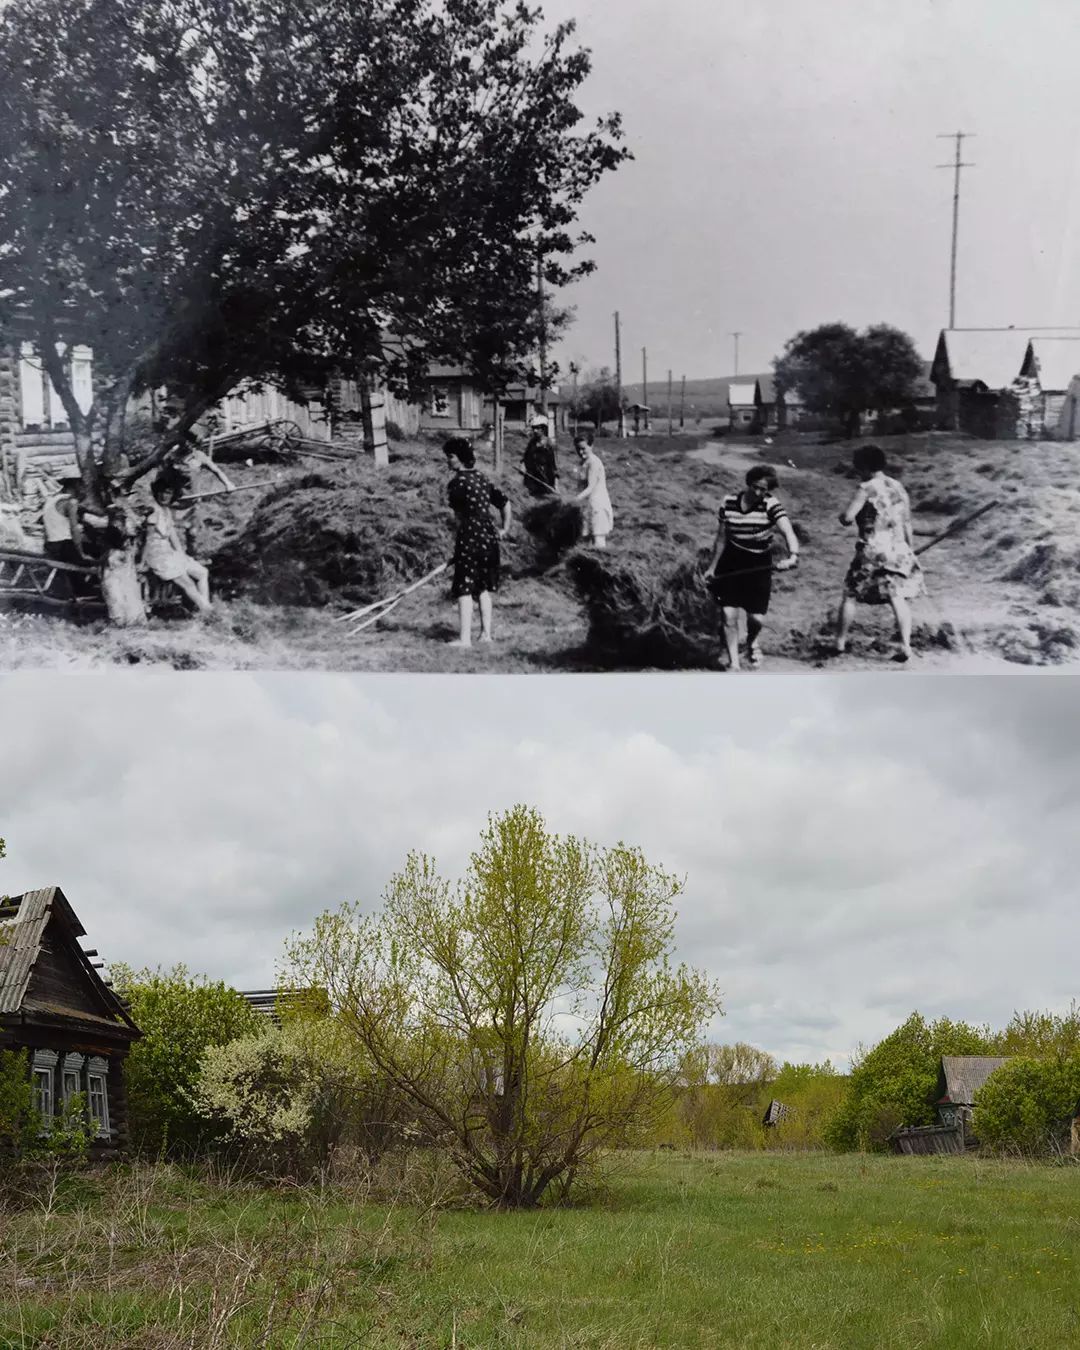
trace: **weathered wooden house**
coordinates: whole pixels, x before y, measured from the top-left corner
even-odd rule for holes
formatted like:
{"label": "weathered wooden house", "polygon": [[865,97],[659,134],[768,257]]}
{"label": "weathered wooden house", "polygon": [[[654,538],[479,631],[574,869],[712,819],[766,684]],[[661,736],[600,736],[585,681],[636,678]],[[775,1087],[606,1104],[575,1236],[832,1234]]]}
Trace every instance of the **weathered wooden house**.
{"label": "weathered wooden house", "polygon": [[776,1099],[771,1099],[762,1119],[762,1125],[767,1128],[775,1127],[793,1114],[793,1109]]}
{"label": "weathered wooden house", "polygon": [[425,399],[419,414],[419,426],[420,430],[445,431],[448,436],[457,431],[479,430],[483,424],[484,394],[478,378],[463,366],[432,364],[428,372]]}
{"label": "weathered wooden house", "polygon": [[960,1153],[978,1144],[972,1126],[975,1097],[994,1071],[1008,1061],[1006,1056],[946,1056],[941,1059],[933,1097],[937,1120],[931,1126],[903,1127],[890,1136],[894,1150],[901,1153]]}
{"label": "weathered wooden house", "polygon": [[114,1155],[127,1144],[127,1102],[124,1083],[124,1063],[132,1043],[141,1035],[123,1002],[100,974],[92,952],[79,945],[86,932],[59,887],[49,887],[9,898],[0,904],[0,1049],[27,1051],[37,1110],[45,1117],[58,1115],[77,1092],[82,1094],[89,1121],[95,1129],[90,1151],[101,1158]]}
{"label": "weathered wooden house", "polygon": [[[942,426],[986,438],[1010,439],[1043,434],[1039,403],[1040,388],[1024,367],[1034,370],[1038,360],[1033,354],[1029,365],[1029,348],[1033,341],[1080,340],[1080,328],[984,328],[976,329],[942,329],[929,375],[936,389],[938,416]],[[1056,369],[1046,375],[1054,383],[1062,378]],[[1068,380],[1061,387],[1062,396],[1068,388]]]}
{"label": "weathered wooden house", "polygon": [[1052,438],[1075,439],[1080,432],[1075,413],[1074,401],[1069,400],[1069,391],[1074,381],[1080,374],[1080,335],[1075,336],[1035,337],[1028,342],[1016,387],[1022,382],[1026,385],[1027,398],[1020,396],[1020,434],[1033,438]]}

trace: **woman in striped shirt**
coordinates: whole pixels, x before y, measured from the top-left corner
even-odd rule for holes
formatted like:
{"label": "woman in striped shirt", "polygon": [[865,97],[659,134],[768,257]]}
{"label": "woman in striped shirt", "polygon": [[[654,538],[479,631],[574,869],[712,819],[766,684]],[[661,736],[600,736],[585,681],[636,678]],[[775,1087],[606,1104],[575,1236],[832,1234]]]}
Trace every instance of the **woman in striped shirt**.
{"label": "woman in striped shirt", "polygon": [[[759,639],[770,601],[772,572],[787,570],[796,565],[800,547],[784,506],[773,494],[779,483],[774,469],[767,465],[755,465],[747,473],[743,491],[725,496],[718,513],[718,529],[712,558],[703,575],[722,610],[722,630],[731,671],[740,669],[739,646],[739,610],[746,613],[747,659],[752,668],[762,663]],[[773,564],[770,552],[775,531],[779,531],[787,544],[788,556]]]}

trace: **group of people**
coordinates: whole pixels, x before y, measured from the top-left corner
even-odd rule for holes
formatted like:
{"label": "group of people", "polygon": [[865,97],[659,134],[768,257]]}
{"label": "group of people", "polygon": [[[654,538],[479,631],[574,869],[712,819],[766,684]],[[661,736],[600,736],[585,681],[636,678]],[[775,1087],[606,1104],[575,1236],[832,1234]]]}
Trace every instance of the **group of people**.
{"label": "group of people", "polygon": [[[800,543],[783,505],[775,495],[779,480],[773,467],[756,464],[747,473],[743,490],[725,497],[718,512],[718,527],[713,553],[704,575],[720,608],[728,669],[740,669],[739,614],[745,614],[747,662],[751,667],[761,665],[760,636],[769,606],[773,571],[786,571],[798,565]],[[887,460],[881,448],[870,444],[855,450],[852,463],[861,482],[839,517],[841,524],[857,527],[854,556],[844,579],[833,650],[839,656],[846,650],[858,603],[890,606],[895,617],[898,644],[894,659],[904,663],[912,658],[912,620],[910,602],[925,591],[923,576],[914,548],[909,496],[900,482],[886,474]],[[788,553],[774,564],[771,555],[774,533],[781,534]]]}
{"label": "group of people", "polygon": [[[745,614],[745,655],[751,668],[762,664],[761,635],[770,603],[773,574],[797,567],[801,544],[786,510],[776,495],[779,477],[771,466],[763,464],[748,469],[743,489],[725,496],[720,506],[714,547],[703,576],[718,604],[727,668],[741,669],[740,620]],[[839,655],[846,650],[858,603],[890,606],[896,621],[898,662],[912,659],[910,602],[925,591],[922,573],[913,545],[910,503],[904,486],[887,474],[886,456],[878,446],[857,448],[852,459],[860,484],[839,517],[842,524],[857,528],[855,551],[843,584],[832,650]],[[471,646],[474,604],[479,604],[482,642],[492,640],[492,598],[499,585],[500,542],[511,526],[511,507],[507,495],[476,469],[474,448],[466,437],[454,436],[443,446],[451,473],[448,498],[457,518],[452,594],[459,605],[459,634],[453,645]],[[583,509],[583,535],[597,548],[605,548],[614,521],[604,467],[587,433],[579,432],[574,441],[581,468],[581,486],[574,499]],[[546,418],[536,418],[520,467],[527,490],[538,498],[560,493],[557,457]],[[786,546],[786,555],[774,562],[771,548],[778,533]]]}
{"label": "group of people", "polygon": [[[209,568],[196,558],[196,505],[191,499],[196,473],[202,469],[212,473],[229,492],[236,487],[224,472],[194,443],[160,470],[151,481],[149,497],[142,509],[143,539],[139,564],[146,573],[179,589],[199,612],[210,611]],[[78,468],[66,468],[45,476],[41,483],[41,521],[45,557],[54,561],[86,569],[98,567],[105,553],[108,518],[89,504]],[[79,594],[82,586],[73,582],[68,588],[74,596]]]}
{"label": "group of people", "polygon": [[[506,494],[477,470],[473,444],[463,435],[448,438],[443,448],[451,475],[447,495],[457,523],[451,593],[458,606],[459,631],[451,646],[471,647],[475,609],[479,607],[481,643],[492,641],[493,595],[499,585],[501,566],[500,541],[509,532],[513,512]],[[579,431],[574,438],[580,473],[579,489],[572,499],[582,510],[582,538],[597,549],[605,548],[615,520],[603,464],[594,449],[592,435]],[[527,491],[535,498],[560,497],[560,481],[557,454],[548,419],[539,415],[534,418],[519,468]]]}

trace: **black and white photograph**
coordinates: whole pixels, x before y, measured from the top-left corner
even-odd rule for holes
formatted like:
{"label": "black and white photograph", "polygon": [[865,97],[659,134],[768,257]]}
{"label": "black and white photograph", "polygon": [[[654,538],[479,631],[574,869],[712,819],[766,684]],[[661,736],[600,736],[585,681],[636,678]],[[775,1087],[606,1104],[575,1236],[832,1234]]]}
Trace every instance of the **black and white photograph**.
{"label": "black and white photograph", "polygon": [[622,3],[552,1],[541,11],[494,4],[255,0],[98,3],[9,0],[0,33],[0,669],[145,665],[165,668],[441,672],[850,670],[955,672],[1075,664],[1079,650],[1080,280],[1077,265],[1075,58],[1066,4],[886,3]]}
{"label": "black and white photograph", "polygon": [[1060,1350],[1080,1329],[1080,917],[1080,27],[1067,0],[0,0],[0,1350]]}

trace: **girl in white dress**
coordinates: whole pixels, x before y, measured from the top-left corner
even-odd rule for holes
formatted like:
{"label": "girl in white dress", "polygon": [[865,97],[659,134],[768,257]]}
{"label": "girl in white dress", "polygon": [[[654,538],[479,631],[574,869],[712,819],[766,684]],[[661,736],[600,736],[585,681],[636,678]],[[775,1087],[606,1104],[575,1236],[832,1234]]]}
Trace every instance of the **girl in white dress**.
{"label": "girl in white dress", "polygon": [[591,438],[587,433],[579,433],[575,438],[575,447],[581,463],[581,480],[584,486],[574,499],[581,505],[584,515],[583,536],[588,537],[593,547],[605,549],[608,537],[613,527],[613,509],[606,483],[606,474],[603,463],[593,450]]}

